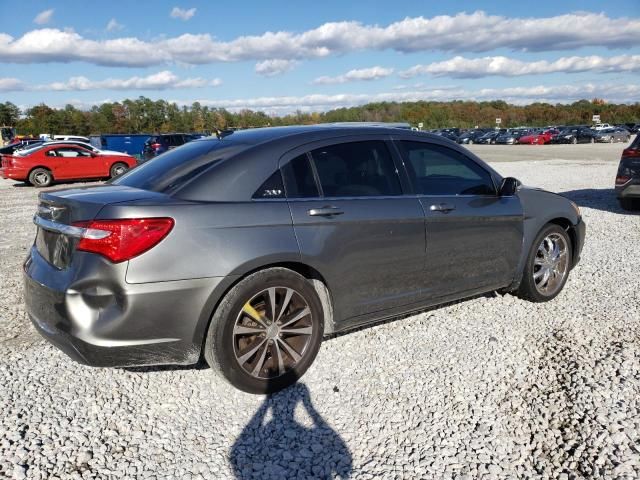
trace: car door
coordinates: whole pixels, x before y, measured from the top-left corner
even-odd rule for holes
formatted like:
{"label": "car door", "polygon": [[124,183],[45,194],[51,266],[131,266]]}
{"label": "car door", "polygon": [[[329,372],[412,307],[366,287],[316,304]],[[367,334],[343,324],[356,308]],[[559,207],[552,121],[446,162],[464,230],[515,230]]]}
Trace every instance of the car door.
{"label": "car door", "polygon": [[303,262],[313,267],[324,276],[331,290],[336,323],[344,322],[359,323],[356,317],[412,303],[422,298],[422,279],[425,249],[424,216],[420,203],[415,196],[403,194],[402,181],[408,186],[406,178],[400,179],[398,166],[386,142],[378,138],[360,137],[354,139],[319,143],[291,152],[281,160],[288,200]]}
{"label": "car door", "polygon": [[398,140],[397,144],[426,216],[426,261],[425,284],[431,299],[496,288],[509,284],[512,280],[521,254],[523,238],[523,209],[517,196],[507,197],[499,196],[491,173],[479,163],[459,151],[439,144],[422,141]]}
{"label": "car door", "polygon": [[64,161],[65,178],[92,178],[105,176],[104,167],[104,160],[98,155],[93,155],[87,150],[80,147],[68,145],[56,148],[57,157],[62,157]]}

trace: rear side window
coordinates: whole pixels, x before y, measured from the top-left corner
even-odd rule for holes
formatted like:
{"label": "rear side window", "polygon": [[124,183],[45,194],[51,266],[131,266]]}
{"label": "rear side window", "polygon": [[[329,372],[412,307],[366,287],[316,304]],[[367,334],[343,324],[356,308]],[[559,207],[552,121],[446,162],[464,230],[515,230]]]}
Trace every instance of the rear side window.
{"label": "rear side window", "polygon": [[303,154],[288,162],[282,169],[282,173],[287,191],[288,198],[311,198],[318,197],[319,193],[312,169],[310,161],[307,154]]}
{"label": "rear side window", "polygon": [[232,144],[216,141],[197,141],[186,144],[183,148],[175,149],[142,164],[113,180],[111,184],[128,186],[145,190],[170,194],[178,190],[191,180],[216,164],[242,150],[246,146],[239,144]]}
{"label": "rear side window", "polygon": [[385,143],[381,141],[364,141],[338,144],[320,148],[312,151],[311,155],[324,197],[394,196],[402,194],[399,178],[392,158]]}
{"label": "rear side window", "polygon": [[496,195],[495,188],[490,174],[478,164],[457,151],[439,145],[422,142],[401,141],[399,144],[403,153],[410,176],[414,178],[417,193],[425,195]]}

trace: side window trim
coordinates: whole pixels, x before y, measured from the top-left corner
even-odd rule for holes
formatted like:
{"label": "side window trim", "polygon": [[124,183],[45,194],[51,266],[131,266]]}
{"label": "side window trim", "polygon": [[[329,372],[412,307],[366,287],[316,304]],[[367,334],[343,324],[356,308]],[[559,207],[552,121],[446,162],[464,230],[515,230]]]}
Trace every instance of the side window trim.
{"label": "side window trim", "polygon": [[320,179],[315,162],[311,153],[311,151],[306,152],[307,161],[310,167],[316,186],[318,193],[319,198],[325,198],[325,197]]}

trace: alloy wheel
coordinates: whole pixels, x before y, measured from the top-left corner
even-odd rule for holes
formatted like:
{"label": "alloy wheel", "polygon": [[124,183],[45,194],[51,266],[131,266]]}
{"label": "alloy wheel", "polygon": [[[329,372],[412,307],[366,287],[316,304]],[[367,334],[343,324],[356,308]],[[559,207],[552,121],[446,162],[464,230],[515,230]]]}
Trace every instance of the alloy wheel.
{"label": "alloy wheel", "polygon": [[308,303],[300,292],[288,287],[271,287],[258,293],[245,303],[237,317],[233,329],[233,349],[236,360],[243,370],[254,378],[263,379],[272,379],[282,376],[295,367],[302,359],[310,346],[313,330],[313,322],[311,310]]}
{"label": "alloy wheel", "polygon": [[122,166],[116,166],[114,169],[114,176],[119,176],[126,172],[126,167]]}
{"label": "alloy wheel", "polygon": [[562,286],[569,269],[568,248],[567,242],[563,236],[557,233],[551,233],[543,239],[538,247],[534,261],[533,278],[536,290],[543,295],[548,296],[555,294]]}
{"label": "alloy wheel", "polygon": [[43,172],[39,172],[33,177],[36,184],[39,185],[47,185],[49,181],[49,177],[47,173]]}

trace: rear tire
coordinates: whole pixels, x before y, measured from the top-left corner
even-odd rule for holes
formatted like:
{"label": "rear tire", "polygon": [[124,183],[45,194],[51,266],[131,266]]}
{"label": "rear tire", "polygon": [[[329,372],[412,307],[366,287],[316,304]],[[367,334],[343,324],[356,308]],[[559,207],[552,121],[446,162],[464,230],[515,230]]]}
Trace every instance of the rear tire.
{"label": "rear tire", "polygon": [[[523,299],[538,303],[552,300],[561,292],[565,285],[571,268],[573,249],[568,233],[560,226],[553,224],[547,224],[536,237],[529,252],[521,282],[516,295]],[[556,245],[559,245],[557,263],[553,259]],[[550,243],[554,248],[549,250],[545,248]],[[545,257],[545,250],[549,252],[549,256]],[[558,271],[558,276],[553,272]]]}
{"label": "rear tire", "polygon": [[619,202],[622,209],[629,211],[637,210],[640,209],[640,199],[626,198],[618,198]]}
{"label": "rear tire", "polygon": [[53,181],[53,177],[51,173],[48,169],[42,168],[35,168],[29,175],[29,183],[37,188],[42,188],[47,187],[51,185]]}
{"label": "rear tire", "polygon": [[119,176],[123,174],[128,170],[128,166],[124,163],[120,162],[113,164],[110,169],[110,178],[113,178]]}
{"label": "rear tire", "polygon": [[[317,355],[324,331],[323,309],[319,298],[313,286],[301,275],[286,268],[270,268],[250,275],[242,280],[225,295],[213,315],[207,334],[204,350],[205,359],[212,369],[235,387],[248,393],[259,394],[272,393],[292,385],[305,373]],[[304,313],[300,320],[291,320]],[[297,335],[293,332],[304,332]]]}

